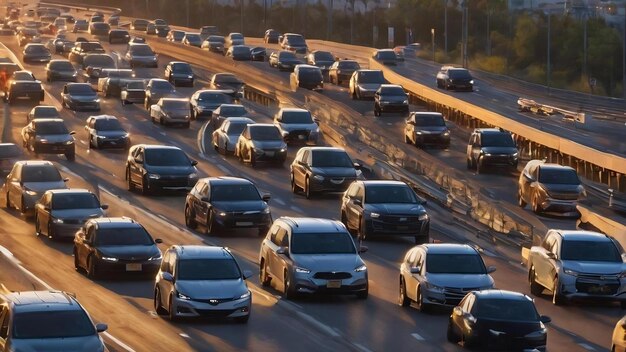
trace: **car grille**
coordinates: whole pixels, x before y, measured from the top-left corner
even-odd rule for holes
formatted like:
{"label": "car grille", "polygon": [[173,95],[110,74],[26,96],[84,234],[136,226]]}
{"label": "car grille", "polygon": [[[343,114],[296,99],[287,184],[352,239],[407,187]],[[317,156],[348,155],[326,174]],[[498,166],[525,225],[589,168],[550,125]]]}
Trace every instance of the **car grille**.
{"label": "car grille", "polygon": [[63,222],[65,224],[71,224],[75,225],[78,224],[82,224],[86,221],[79,219],[64,219]]}
{"label": "car grille", "polygon": [[559,200],[577,200],[579,195],[577,194],[579,193],[559,193],[551,192],[549,193],[551,198]]}
{"label": "car grille", "polygon": [[222,303],[229,302],[237,299],[235,298],[218,298],[220,299],[215,298],[213,299],[193,299],[193,301],[197,302],[206,303],[212,305],[217,305]]}
{"label": "car grille", "polygon": [[454,305],[459,303],[465,296],[469,292],[479,290],[479,287],[468,288],[448,287],[444,287],[444,292],[446,304]]}
{"label": "car grille", "polygon": [[620,286],[619,282],[589,282],[578,279],[576,282],[576,288],[578,292],[582,293],[586,293],[600,295],[612,295],[616,294]]}
{"label": "car grille", "polygon": [[313,277],[317,279],[332,280],[337,280],[348,279],[352,277],[351,273],[345,272],[317,272]]}
{"label": "car grille", "polygon": [[228,316],[236,311],[238,309],[218,309],[214,310],[210,309],[195,309],[197,313],[203,316],[208,317],[224,317]]}
{"label": "car grille", "polygon": [[288,138],[292,140],[299,140],[297,139],[303,140],[307,140],[309,136],[310,132],[311,131],[305,130],[293,130],[295,131],[290,131],[289,134]]}

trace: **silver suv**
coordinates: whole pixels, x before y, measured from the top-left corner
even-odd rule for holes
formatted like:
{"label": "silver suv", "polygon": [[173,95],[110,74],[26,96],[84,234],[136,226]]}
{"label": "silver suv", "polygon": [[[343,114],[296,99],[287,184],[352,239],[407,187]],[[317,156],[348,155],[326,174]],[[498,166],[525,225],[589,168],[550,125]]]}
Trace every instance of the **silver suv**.
{"label": "silver suv", "polygon": [[533,246],[530,250],[528,261],[530,291],[535,295],[541,295],[546,288],[552,292],[553,304],[558,305],[564,304],[569,299],[587,299],[619,301],[622,308],[626,308],[626,264],[623,260],[623,252],[613,239],[603,234],[589,231],[581,231],[549,230],[540,246]]}
{"label": "silver suv", "polygon": [[176,245],[169,248],[163,256],[161,267],[156,277],[154,292],[154,304],[156,312],[161,315],[168,314],[170,320],[175,320],[180,317],[201,317],[232,318],[238,323],[247,323],[251,312],[251,293],[244,281],[253,274],[247,270],[242,272],[237,262],[228,249],[214,246]]}
{"label": "silver suv", "polygon": [[87,352],[100,351],[106,351],[102,340],[98,334],[107,330],[107,324],[94,324],[88,314],[73,296],[64,292],[56,291],[23,291],[0,295],[0,345],[3,351],[25,351],[46,350]]}
{"label": "silver suv", "polygon": [[358,298],[366,299],[368,295],[368,279],[367,268],[359,253],[367,251],[366,247],[356,248],[351,236],[341,222],[327,219],[281,217],[274,222],[261,246],[259,255],[260,271],[260,280],[263,286],[269,286],[272,281],[283,291],[283,295],[290,300],[300,293],[356,294]]}

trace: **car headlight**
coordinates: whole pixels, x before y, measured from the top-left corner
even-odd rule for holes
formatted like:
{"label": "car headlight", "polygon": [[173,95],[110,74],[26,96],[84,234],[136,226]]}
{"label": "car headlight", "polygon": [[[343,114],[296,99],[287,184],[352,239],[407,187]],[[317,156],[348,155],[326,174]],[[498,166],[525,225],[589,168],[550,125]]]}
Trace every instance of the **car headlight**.
{"label": "car headlight", "polygon": [[450,131],[446,131],[442,134],[445,136],[449,136],[450,135]]}
{"label": "car headlight", "polygon": [[443,292],[444,290],[444,288],[440,286],[435,285],[428,282],[424,282],[424,284],[425,288],[430,290],[432,291]]}
{"label": "car headlight", "polygon": [[313,178],[318,181],[321,182],[323,182],[325,178],[321,175],[314,175]]}
{"label": "car headlight", "polygon": [[64,143],[66,145],[70,145],[74,143],[74,141],[73,140],[69,140]]}
{"label": "car headlight", "polygon": [[95,100],[96,103],[100,103],[100,99],[98,98],[96,99]]}
{"label": "car headlight", "polygon": [[489,330],[490,334],[495,336],[499,336],[504,334],[506,333],[501,331],[490,329]]}
{"label": "car headlight", "polygon": [[404,100],[403,103],[404,104],[408,104],[409,103],[408,100]]}
{"label": "car headlight", "polygon": [[152,61],[157,61],[157,57],[152,57]]}
{"label": "car headlight", "polygon": [[418,220],[421,221],[425,221],[429,219],[429,217],[427,213],[423,213],[425,214],[421,214],[418,216]]}
{"label": "car headlight", "polygon": [[129,138],[130,136],[130,134],[129,133],[125,133],[122,137],[123,138]]}
{"label": "car headlight", "polygon": [[281,148],[280,151],[282,153],[286,152],[288,150],[285,148]]}
{"label": "car headlight", "polygon": [[226,215],[228,214],[224,211],[218,210],[216,209],[214,210],[216,214],[222,217],[228,216]]}
{"label": "car headlight", "polygon": [[188,75],[187,78],[191,79],[194,77],[192,75]]}
{"label": "car headlight", "polygon": [[474,84],[474,80],[470,80],[469,84],[470,82],[470,84]]}
{"label": "car headlight", "polygon": [[120,259],[113,257],[102,256],[101,259],[105,261],[114,262],[116,262]]}
{"label": "car headlight", "polygon": [[196,173],[192,173],[188,175],[188,178],[191,179],[198,178],[198,174]]}
{"label": "car headlight", "polygon": [[265,214],[270,214],[271,212],[270,208],[269,207],[265,207],[267,208],[263,209],[262,213]]}
{"label": "car headlight", "polygon": [[380,214],[375,212],[371,212],[370,215],[371,218],[379,218],[380,216]]}
{"label": "car headlight", "polygon": [[160,179],[160,175],[156,174],[148,174],[148,178],[153,179]]}
{"label": "car headlight", "polygon": [[310,273],[310,270],[305,268],[299,267],[295,267],[295,272],[298,273],[302,273],[306,274]]}
{"label": "car headlight", "polygon": [[355,272],[363,272],[367,270],[367,268],[365,264],[364,264],[360,266],[359,266],[354,269]]}
{"label": "car headlight", "polygon": [[148,261],[158,261],[162,260],[162,253],[160,252],[157,254],[156,254],[148,259],[150,260]]}
{"label": "car headlight", "polygon": [[248,290],[248,291],[240,296],[239,297],[238,299],[246,299],[250,297],[251,295],[251,291]]}
{"label": "car headlight", "polygon": [[579,274],[578,272],[570,269],[564,269],[564,273],[568,275],[574,276],[578,276]]}
{"label": "car headlight", "polygon": [[538,330],[525,335],[524,337],[527,338],[543,338],[546,334],[546,329],[544,328],[540,329],[542,330]]}
{"label": "car headlight", "polygon": [[415,131],[415,133],[414,131],[415,135],[420,135],[423,133],[420,131]]}
{"label": "car headlight", "polygon": [[518,156],[518,152],[516,152],[512,154],[513,159],[514,158],[517,158]]}
{"label": "car headlight", "polygon": [[186,300],[190,300],[192,299],[188,296],[179,292],[177,292],[177,296],[179,299]]}
{"label": "car headlight", "polygon": [[64,223],[64,220],[59,218],[54,218],[53,221],[53,223],[62,224]]}
{"label": "car headlight", "polygon": [[491,153],[483,153],[484,156],[491,156]]}

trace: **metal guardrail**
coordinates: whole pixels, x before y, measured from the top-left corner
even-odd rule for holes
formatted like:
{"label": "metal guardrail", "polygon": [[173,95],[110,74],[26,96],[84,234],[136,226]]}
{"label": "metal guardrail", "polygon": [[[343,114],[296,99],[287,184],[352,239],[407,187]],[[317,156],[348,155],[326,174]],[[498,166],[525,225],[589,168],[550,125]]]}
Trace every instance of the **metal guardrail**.
{"label": "metal guardrail", "polygon": [[123,9],[114,7],[97,5],[91,5],[81,6],[74,3],[70,3],[48,2],[39,2],[37,6],[44,7],[58,7],[71,8],[77,10],[87,11],[88,12],[92,10],[97,10],[95,9],[106,11],[112,14],[120,14]]}

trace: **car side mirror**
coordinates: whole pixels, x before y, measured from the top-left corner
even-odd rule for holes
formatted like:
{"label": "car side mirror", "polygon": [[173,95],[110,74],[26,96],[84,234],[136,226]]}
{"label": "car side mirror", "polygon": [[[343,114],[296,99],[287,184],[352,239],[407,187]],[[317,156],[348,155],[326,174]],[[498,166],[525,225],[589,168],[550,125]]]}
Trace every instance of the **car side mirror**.
{"label": "car side mirror", "polygon": [[362,206],[362,201],[359,199],[354,198],[353,200],[352,198],[352,202],[354,205],[361,206]]}
{"label": "car side mirror", "polygon": [[320,123],[320,120],[317,118],[313,118],[314,123],[318,125],[319,127]]}
{"label": "car side mirror", "polygon": [[288,255],[288,251],[287,247],[279,247],[276,251],[277,254],[282,255]]}
{"label": "car side mirror", "polygon": [[198,163],[198,161],[194,160],[192,160],[191,163],[192,166],[196,166]]}
{"label": "car side mirror", "polygon": [[95,326],[97,333],[101,333],[106,331],[108,329],[108,325],[103,323],[99,323]]}
{"label": "car side mirror", "polygon": [[203,202],[209,202],[209,198],[207,197],[202,197],[199,199]]}
{"label": "car side mirror", "polygon": [[65,178],[64,177],[63,182],[68,182],[69,180],[69,178]]}
{"label": "car side mirror", "polygon": [[169,282],[173,282],[175,281],[173,275],[171,273],[167,272],[163,272],[162,275],[162,279]]}
{"label": "car side mirror", "polygon": [[534,182],[535,181],[534,176],[533,178],[530,174],[524,173],[524,175],[525,179],[526,179],[531,182]]}
{"label": "car side mirror", "polygon": [[358,252],[359,253],[364,253],[368,251],[370,249],[366,246],[360,246]]}
{"label": "car side mirror", "polygon": [[453,314],[457,316],[463,316],[463,310],[459,307],[457,306],[453,308]]}
{"label": "car side mirror", "polygon": [[496,267],[494,266],[490,266],[488,268],[487,266],[487,271],[488,275],[490,273],[492,273],[496,271]]}
{"label": "car side mirror", "polygon": [[135,157],[134,160],[137,164],[143,164],[143,160],[139,158]]}
{"label": "car side mirror", "polygon": [[271,200],[271,196],[268,192],[268,194],[264,194],[262,197],[262,200],[266,202],[269,202],[270,198]]}
{"label": "car side mirror", "polygon": [[539,320],[543,323],[549,323],[551,322],[551,318],[548,316],[543,315],[541,316],[540,316]]}
{"label": "car side mirror", "polygon": [[163,240],[159,238],[155,239],[154,242],[158,244],[162,244],[163,242]]}
{"label": "car side mirror", "polygon": [[243,279],[245,280],[253,276],[253,275],[252,271],[248,270],[244,270],[243,273]]}
{"label": "car side mirror", "polygon": [[109,205],[105,204],[102,204],[101,207],[101,209],[105,210],[109,208]]}
{"label": "car side mirror", "polygon": [[354,164],[353,162],[354,169],[359,170],[361,169],[361,164],[355,162]]}
{"label": "car side mirror", "polygon": [[547,254],[546,254],[549,259],[557,259],[556,255],[552,252],[547,252]]}
{"label": "car side mirror", "polygon": [[410,273],[415,274],[419,274],[421,272],[421,268],[419,266],[415,266],[410,268]]}

